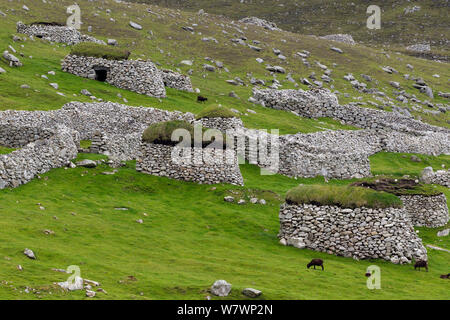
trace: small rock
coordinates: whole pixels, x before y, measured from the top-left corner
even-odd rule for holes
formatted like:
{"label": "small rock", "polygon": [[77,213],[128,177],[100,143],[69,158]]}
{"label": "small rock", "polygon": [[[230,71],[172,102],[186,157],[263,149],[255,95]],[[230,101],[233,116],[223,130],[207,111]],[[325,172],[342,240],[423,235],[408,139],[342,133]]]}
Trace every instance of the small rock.
{"label": "small rock", "polygon": [[261,291],[256,289],[251,288],[247,288],[243,290],[242,293],[244,295],[251,298],[255,298],[261,295],[262,293]]}
{"label": "small rock", "polygon": [[29,258],[32,259],[36,259],[36,257],[33,251],[27,248],[24,250],[24,254]]}
{"label": "small rock", "polygon": [[230,196],[226,196],[225,198],[224,196],[224,201],[232,203],[230,202],[234,202],[234,197]]}

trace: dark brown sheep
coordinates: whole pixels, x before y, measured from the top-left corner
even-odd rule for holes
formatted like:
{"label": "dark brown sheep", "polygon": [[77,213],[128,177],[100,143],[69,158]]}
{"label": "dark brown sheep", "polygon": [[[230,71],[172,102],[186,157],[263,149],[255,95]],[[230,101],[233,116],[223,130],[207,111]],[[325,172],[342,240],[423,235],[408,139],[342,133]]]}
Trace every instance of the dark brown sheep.
{"label": "dark brown sheep", "polygon": [[322,259],[314,259],[312,260],[311,261],[311,262],[307,264],[307,266],[308,270],[311,266],[313,266],[315,270],[317,265],[318,266],[322,267],[322,270],[324,270],[323,261]]}
{"label": "dark brown sheep", "polygon": [[417,261],[414,266],[415,271],[418,268],[420,272],[420,268],[425,268],[428,273],[428,265],[427,261]]}
{"label": "dark brown sheep", "polygon": [[208,100],[207,98],[202,96],[198,96],[197,98],[197,102],[204,102]]}
{"label": "dark brown sheep", "polygon": [[443,279],[450,279],[450,273],[446,275],[441,275],[440,278]]}
{"label": "dark brown sheep", "polygon": [[371,277],[372,274],[370,272],[366,272],[365,275],[367,277]]}

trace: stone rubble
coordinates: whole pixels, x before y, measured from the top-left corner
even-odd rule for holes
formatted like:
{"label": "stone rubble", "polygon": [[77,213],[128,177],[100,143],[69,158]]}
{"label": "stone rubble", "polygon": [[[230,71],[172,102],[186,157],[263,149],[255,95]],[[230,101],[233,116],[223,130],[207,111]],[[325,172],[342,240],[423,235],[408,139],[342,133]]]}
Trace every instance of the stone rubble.
{"label": "stone rubble", "polygon": [[45,39],[52,42],[60,43],[64,43],[69,45],[73,45],[82,42],[93,42],[99,44],[106,45],[106,43],[91,36],[82,34],[77,30],[71,27],[54,25],[35,24],[31,25],[26,25],[19,21],[17,24],[17,33],[25,34],[26,35],[35,37]]}

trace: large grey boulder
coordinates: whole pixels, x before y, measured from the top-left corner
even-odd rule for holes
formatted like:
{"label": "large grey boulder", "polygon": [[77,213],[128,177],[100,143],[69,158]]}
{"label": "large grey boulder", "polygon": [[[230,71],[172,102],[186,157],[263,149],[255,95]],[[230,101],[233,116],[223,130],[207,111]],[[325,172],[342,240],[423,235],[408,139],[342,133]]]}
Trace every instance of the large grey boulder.
{"label": "large grey boulder", "polygon": [[66,290],[73,291],[78,290],[82,290],[83,288],[83,280],[81,277],[77,276],[76,276],[73,281],[71,281],[59,282],[58,285],[62,288]]}
{"label": "large grey boulder", "polygon": [[36,257],[34,253],[31,249],[26,248],[24,251],[24,254],[29,258],[34,260],[35,258],[36,260]]}
{"label": "large grey boulder", "polygon": [[97,165],[98,164],[94,161],[93,160],[85,159],[86,160],[79,161],[75,164],[78,166],[88,168],[95,168]]}
{"label": "large grey boulder", "polygon": [[19,59],[10,53],[8,52],[10,51],[5,50],[2,55],[4,59],[5,59],[9,62],[10,66],[13,66],[18,67],[22,66],[22,64]]}
{"label": "large grey boulder", "polygon": [[438,232],[437,235],[439,237],[445,237],[449,235],[450,233],[450,229],[445,229],[443,230]]}
{"label": "large grey boulder", "polygon": [[131,27],[137,30],[142,30],[142,26],[132,21],[129,22],[129,23]]}
{"label": "large grey boulder", "polygon": [[262,293],[261,291],[256,289],[251,288],[247,288],[243,290],[242,293],[244,295],[251,298],[255,298],[261,295]]}
{"label": "large grey boulder", "polygon": [[431,184],[434,176],[434,172],[432,167],[426,167],[422,172],[420,176],[420,181],[423,183],[427,184]]}
{"label": "large grey boulder", "polygon": [[228,296],[231,290],[232,285],[227,282],[224,280],[218,280],[212,285],[211,289],[211,293],[217,296],[222,296],[220,297]]}

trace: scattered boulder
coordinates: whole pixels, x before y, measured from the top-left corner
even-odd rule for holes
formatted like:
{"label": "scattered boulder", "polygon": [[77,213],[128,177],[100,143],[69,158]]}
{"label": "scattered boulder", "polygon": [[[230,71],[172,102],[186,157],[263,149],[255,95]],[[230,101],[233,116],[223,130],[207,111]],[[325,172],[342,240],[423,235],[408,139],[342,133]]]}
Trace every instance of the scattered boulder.
{"label": "scattered boulder", "polygon": [[24,251],[24,254],[29,258],[35,260],[36,258],[35,254],[34,253],[31,249],[26,248]]}
{"label": "scattered boulder", "polygon": [[19,59],[10,53],[8,52],[10,51],[5,50],[3,53],[3,58],[7,60],[9,62],[10,66],[19,67],[23,66]]}
{"label": "scattered boulder", "polygon": [[107,44],[112,46],[116,46],[118,43],[116,39],[108,39],[107,42]]}
{"label": "scattered boulder", "polygon": [[334,47],[329,48],[333,51],[334,51],[341,54],[343,53],[343,50],[339,49],[341,48]]}
{"label": "scattered boulder", "polygon": [[131,27],[137,30],[142,30],[143,28],[142,26],[132,21],[130,21],[129,24]]}
{"label": "scattered boulder", "polygon": [[81,277],[77,276],[71,281],[59,282],[58,285],[63,289],[71,291],[80,290],[84,289],[83,288],[83,280]]}
{"label": "scattered boulder", "polygon": [[251,298],[255,298],[261,295],[262,293],[261,291],[256,289],[251,288],[247,288],[243,290],[242,293],[244,295]]}
{"label": "scattered boulder", "polygon": [[235,199],[233,198],[235,197],[230,196],[226,196],[225,198],[224,196],[224,201],[232,203],[232,201],[233,203]]}
{"label": "scattered boulder", "polygon": [[231,290],[232,285],[227,282],[224,280],[219,280],[215,281],[211,288],[211,293],[217,296],[219,296],[223,297],[228,296]]}
{"label": "scattered boulder", "polygon": [[97,164],[95,161],[87,159],[84,160],[80,161],[79,161],[75,164],[78,166],[84,167],[87,168],[94,168],[98,165]]}
{"label": "scattered boulder", "polygon": [[438,237],[445,237],[449,235],[450,233],[450,229],[448,228],[446,229],[445,229],[441,231],[440,230],[437,234]]}

